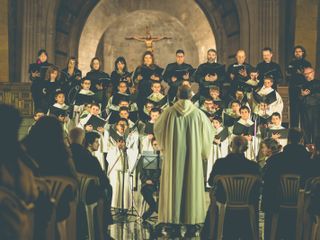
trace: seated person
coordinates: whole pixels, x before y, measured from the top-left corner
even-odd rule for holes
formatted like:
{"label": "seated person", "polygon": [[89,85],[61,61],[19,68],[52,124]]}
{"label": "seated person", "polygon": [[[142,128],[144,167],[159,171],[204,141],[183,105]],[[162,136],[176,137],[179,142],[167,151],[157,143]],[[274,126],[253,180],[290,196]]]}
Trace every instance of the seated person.
{"label": "seated person", "polygon": [[[0,109],[1,121],[0,130],[1,134],[0,139],[1,148],[0,163],[0,186],[15,194],[20,200],[28,205],[31,203],[35,203],[39,195],[33,172],[32,171],[37,167],[25,153],[21,145],[18,140],[18,132],[22,119],[18,111],[10,105],[0,104]],[[1,239],[30,239],[29,233],[30,233],[31,224],[30,220],[25,212],[21,211],[9,201],[1,201],[0,208],[0,229]]]}
{"label": "seated person", "polygon": [[[140,175],[141,182],[142,184],[141,189],[141,193],[146,202],[148,203],[149,207],[147,211],[146,210],[142,216],[142,219],[145,220],[149,218],[153,213],[158,211],[158,207],[153,197],[153,193],[157,191],[159,191],[160,178],[161,170],[159,169],[142,169]],[[157,143],[157,142],[154,137],[152,140],[152,145],[156,153],[160,154]]]}
{"label": "seated person", "polygon": [[45,115],[45,111],[44,111],[41,109],[36,109],[33,116],[34,121],[30,127],[29,126],[28,133],[29,133],[34,124],[42,117]]}
{"label": "seated person", "polygon": [[104,204],[105,202],[106,217],[108,224],[112,223],[111,209],[112,189],[108,178],[105,173],[102,169],[98,160],[92,153],[98,150],[99,146],[99,141],[100,135],[96,132],[90,132],[86,133],[81,128],[75,128],[70,131],[70,136],[69,134],[71,144],[70,147],[75,165],[77,172],[98,177],[99,179],[99,185],[100,189],[94,189],[88,194],[89,198],[89,202],[94,202],[101,198],[105,199]]}
{"label": "seated person", "polygon": [[[303,134],[301,130],[296,128],[292,128],[294,129],[289,129],[288,136],[288,144],[284,147],[283,152],[274,155],[269,158],[264,167],[264,175],[263,177],[264,183],[262,195],[262,209],[265,213],[265,239],[269,239],[270,230],[271,224],[271,214],[278,211],[280,202],[279,195],[279,188],[280,176],[284,174],[295,174],[300,175],[301,179],[300,182],[300,186],[304,187],[306,179],[310,178],[311,166],[310,153],[306,149],[304,145],[303,138]],[[293,239],[292,231],[286,231],[286,233],[282,232],[285,236],[280,236],[286,239]],[[295,226],[289,218],[285,218],[286,225],[291,223]]]}
{"label": "seated person", "polygon": [[[203,239],[217,239],[213,236],[209,236],[210,227],[214,226],[215,219],[211,218],[217,216],[215,201],[223,203],[226,201],[224,190],[221,184],[215,184],[214,178],[219,175],[244,174],[260,175],[260,169],[258,164],[246,158],[244,154],[248,147],[248,142],[246,138],[242,136],[237,136],[232,139],[231,145],[231,152],[224,158],[218,159],[213,166],[208,183],[213,189],[213,197],[209,208],[207,214],[204,227],[202,231]],[[239,237],[234,234],[239,234],[239,230],[240,231],[247,228],[249,224],[240,224],[243,222],[238,218],[232,218],[225,222],[225,228],[233,226],[233,231],[224,231],[224,239],[238,239]],[[258,186],[252,193],[252,197],[251,201],[256,204],[258,203],[259,193],[258,195],[259,190]],[[244,237],[243,239],[249,239]]]}

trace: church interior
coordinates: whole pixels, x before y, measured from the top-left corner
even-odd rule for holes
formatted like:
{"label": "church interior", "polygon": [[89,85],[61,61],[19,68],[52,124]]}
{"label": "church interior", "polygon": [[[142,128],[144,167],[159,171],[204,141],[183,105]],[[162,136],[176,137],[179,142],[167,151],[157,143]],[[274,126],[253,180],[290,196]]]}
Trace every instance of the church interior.
{"label": "church interior", "polygon": [[266,240],[279,239],[320,240],[320,0],[62,0],[0,0],[0,173],[0,235],[0,239],[90,239],[183,239]]}

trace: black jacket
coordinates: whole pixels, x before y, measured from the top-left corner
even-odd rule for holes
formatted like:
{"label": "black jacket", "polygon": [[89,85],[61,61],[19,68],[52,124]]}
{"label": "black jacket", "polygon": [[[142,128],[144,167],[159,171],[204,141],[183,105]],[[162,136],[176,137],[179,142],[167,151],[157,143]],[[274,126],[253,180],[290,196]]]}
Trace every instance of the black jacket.
{"label": "black jacket", "polygon": [[224,191],[222,190],[222,186],[214,186],[214,178],[218,175],[245,174],[260,175],[260,169],[259,164],[253,161],[247,160],[243,154],[236,154],[230,153],[224,158],[218,159],[213,166],[208,183],[209,183],[209,185],[214,187],[215,193],[217,200],[221,202],[225,201]]}
{"label": "black jacket", "polygon": [[283,152],[274,155],[269,158],[264,168],[264,174],[263,178],[264,182],[262,200],[262,209],[265,211],[275,211],[278,209],[279,205],[278,193],[279,189],[278,188],[280,180],[280,175],[287,174],[296,174],[301,176],[301,187],[304,187],[305,180],[311,175],[310,167],[311,167],[310,155],[307,151],[303,145],[293,144],[289,144],[285,146]]}

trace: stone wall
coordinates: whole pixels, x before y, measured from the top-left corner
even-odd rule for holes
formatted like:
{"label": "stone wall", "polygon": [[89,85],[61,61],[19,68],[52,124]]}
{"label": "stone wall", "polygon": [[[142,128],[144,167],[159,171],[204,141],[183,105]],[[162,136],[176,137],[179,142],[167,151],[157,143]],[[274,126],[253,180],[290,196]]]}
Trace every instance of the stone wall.
{"label": "stone wall", "polygon": [[177,1],[163,0],[160,5],[158,1],[140,0],[114,1],[101,0],[90,14],[84,26],[80,39],[78,53],[79,65],[85,74],[89,69],[89,65],[90,61],[98,49],[98,45],[102,38],[105,39],[104,44],[105,53],[104,58],[109,61],[105,63],[106,71],[111,70],[117,52],[134,60],[134,62],[128,61],[132,68],[141,63],[140,57],[145,50],[142,43],[129,42],[124,38],[129,35],[145,35],[145,26],[149,24],[153,35],[170,35],[171,40],[165,40],[155,43],[156,50],[161,50],[161,54],[158,54],[160,64],[165,66],[168,62],[168,58],[173,60],[175,50],[179,48],[185,48],[190,57],[189,61],[195,65],[197,65],[206,59],[206,51],[210,48],[216,48],[215,38],[209,23],[199,6],[193,0],[179,0]]}
{"label": "stone wall", "polygon": [[306,48],[307,52],[307,59],[311,62],[312,66],[316,65],[317,48],[318,14],[318,10],[319,0],[297,0],[296,11],[295,34],[295,45],[302,45]]}
{"label": "stone wall", "polygon": [[0,7],[1,5],[0,12],[0,82],[5,82],[9,81],[9,44],[8,19],[8,0],[0,0]]}

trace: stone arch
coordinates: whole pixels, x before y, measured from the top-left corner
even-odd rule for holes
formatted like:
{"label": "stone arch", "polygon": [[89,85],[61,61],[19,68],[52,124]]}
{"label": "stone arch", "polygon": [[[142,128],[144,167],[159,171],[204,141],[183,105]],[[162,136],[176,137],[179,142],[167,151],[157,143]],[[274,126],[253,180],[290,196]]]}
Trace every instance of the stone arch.
{"label": "stone arch", "polygon": [[[199,9],[203,12],[215,38],[216,49],[218,50],[219,61],[226,63],[230,63],[234,55],[235,51],[241,47],[249,51],[249,43],[248,39],[249,27],[249,20],[247,11],[246,2],[230,0],[196,0],[195,2],[199,7]],[[57,66],[64,66],[68,57],[72,55],[79,57],[79,48],[81,35],[90,16],[96,7],[104,2],[108,3],[112,7],[119,5],[121,6],[128,5],[128,11],[132,11],[135,9],[144,7],[148,9],[152,10],[152,1],[147,1],[141,0],[137,1],[131,0],[122,0],[118,1],[112,0],[76,0],[76,5],[74,0],[66,0],[61,1],[57,12],[56,25],[55,48],[55,58]],[[171,10],[175,11],[178,10],[174,8]],[[160,4],[162,7],[166,4]]]}

